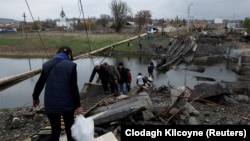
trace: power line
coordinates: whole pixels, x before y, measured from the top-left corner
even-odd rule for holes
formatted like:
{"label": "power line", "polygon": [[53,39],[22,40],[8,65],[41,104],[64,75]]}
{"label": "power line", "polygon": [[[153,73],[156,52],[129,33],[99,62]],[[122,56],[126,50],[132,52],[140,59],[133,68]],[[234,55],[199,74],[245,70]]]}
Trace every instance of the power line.
{"label": "power line", "polygon": [[[37,29],[37,32],[39,36],[39,38],[45,50],[47,56],[48,58],[48,53],[43,40],[42,39],[42,38],[39,31]],[[31,11],[28,3],[27,0],[25,0],[27,6],[32,19],[34,24],[35,24],[35,20],[34,19]]]}
{"label": "power line", "polygon": [[[88,33],[87,28],[90,28],[88,27],[87,27],[85,18],[84,17],[83,5],[81,0],[79,0],[79,3],[80,7],[79,5],[80,15],[82,14],[83,16],[84,26],[85,30],[88,40],[88,45],[91,52],[92,50],[92,48],[90,46],[90,42]],[[104,58],[99,62],[101,63],[105,60],[106,56],[104,56]],[[92,59],[93,65],[94,63],[93,58],[92,58],[90,52],[89,55]],[[90,22],[89,18],[88,19]],[[89,22],[88,24],[90,24]]]}
{"label": "power line", "polygon": [[[93,58],[92,58],[90,53],[92,50],[91,46],[90,45],[90,41],[87,29],[86,21],[84,16],[83,5],[81,0],[79,0],[79,4],[80,16],[82,13],[84,24],[84,26],[87,37],[89,50],[90,50],[89,55],[92,61],[92,62],[94,66],[94,63]],[[104,61],[105,57],[101,60],[100,64],[101,63]],[[90,24],[89,22],[88,24]]]}

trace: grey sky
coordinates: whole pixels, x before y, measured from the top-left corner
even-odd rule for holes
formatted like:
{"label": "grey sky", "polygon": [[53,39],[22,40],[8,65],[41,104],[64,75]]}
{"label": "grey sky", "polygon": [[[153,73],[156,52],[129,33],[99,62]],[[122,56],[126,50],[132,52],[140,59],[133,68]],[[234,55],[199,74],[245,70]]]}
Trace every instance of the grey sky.
{"label": "grey sky", "polygon": [[[220,18],[225,19],[243,19],[246,17],[250,17],[250,0],[121,0],[125,1],[132,11],[132,16],[134,16],[138,11],[143,10],[150,10],[152,14],[153,18],[163,18],[165,19],[170,18],[174,18],[178,15],[179,18],[187,18],[188,7],[190,4],[194,4],[190,8],[190,16],[199,19],[216,19]],[[44,20],[48,18],[54,19],[59,18],[60,13],[62,6],[68,18],[79,17],[80,15],[78,0],[27,0],[29,4],[33,16],[37,21],[37,19]],[[27,17],[27,21],[32,21],[28,8],[24,0],[1,0],[0,18],[9,18],[19,20],[23,20],[22,16],[25,11]],[[84,13],[84,17],[95,17],[99,18],[100,14],[106,14],[111,15],[110,4],[112,0],[82,0]]]}

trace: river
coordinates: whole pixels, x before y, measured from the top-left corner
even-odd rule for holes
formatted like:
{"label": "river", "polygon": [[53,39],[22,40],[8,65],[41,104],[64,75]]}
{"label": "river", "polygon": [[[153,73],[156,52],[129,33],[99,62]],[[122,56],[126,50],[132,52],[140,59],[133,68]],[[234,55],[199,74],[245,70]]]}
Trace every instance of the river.
{"label": "river", "polygon": [[[205,72],[201,73],[192,71],[184,70],[186,66],[185,64],[180,64],[179,69],[175,70],[170,70],[166,72],[154,72],[155,77],[153,82],[156,88],[162,85],[166,85],[168,82],[174,86],[181,86],[185,85],[193,89],[195,85],[203,82],[197,81],[194,76],[202,76],[216,78],[217,82],[223,80],[223,81],[232,82],[237,80],[237,74],[231,71],[226,69],[226,63],[222,60],[211,63],[206,63],[205,69],[206,68]],[[135,84],[135,80],[138,73],[140,72],[145,75],[147,75],[147,67],[150,61],[154,62],[155,66],[157,64],[156,60],[152,59],[151,56],[135,55],[130,56],[126,55],[116,55],[112,57],[107,57],[97,56],[90,58],[84,58],[73,61],[77,63],[78,82],[79,90],[83,89],[82,88],[84,83],[88,81],[93,68],[93,60],[103,60],[111,64],[117,65],[119,62],[123,62],[125,66],[131,69],[132,77],[133,75],[132,86],[136,85]],[[32,106],[32,96],[33,89],[38,78],[40,74],[39,74],[32,77],[22,81],[10,87],[0,90],[0,108],[10,108],[26,106]],[[0,78],[2,78],[14,75],[35,69],[40,68],[47,59],[41,58],[0,58],[1,69]],[[41,103],[43,103],[43,95],[44,91],[43,90],[40,96]],[[194,64],[192,65],[204,65],[204,63]]]}

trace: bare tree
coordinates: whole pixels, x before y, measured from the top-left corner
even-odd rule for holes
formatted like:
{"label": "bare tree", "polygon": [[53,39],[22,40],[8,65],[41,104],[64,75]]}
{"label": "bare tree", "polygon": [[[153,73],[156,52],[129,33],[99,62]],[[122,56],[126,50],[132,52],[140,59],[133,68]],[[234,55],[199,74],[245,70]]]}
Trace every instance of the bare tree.
{"label": "bare tree", "polygon": [[51,29],[56,27],[56,22],[51,19],[47,18],[49,19],[44,20],[46,21],[41,22],[43,28],[46,29]]}
{"label": "bare tree", "polygon": [[111,4],[110,6],[111,10],[114,20],[114,24],[115,30],[116,32],[120,32],[122,29],[125,22],[125,20],[124,20],[129,12],[131,11],[126,2],[122,2],[121,0],[112,0]]}
{"label": "bare tree", "polygon": [[138,32],[141,32],[142,28],[147,24],[150,22],[152,16],[150,11],[148,10],[142,10],[138,12],[137,13],[135,16],[135,22],[137,23],[138,27]]}

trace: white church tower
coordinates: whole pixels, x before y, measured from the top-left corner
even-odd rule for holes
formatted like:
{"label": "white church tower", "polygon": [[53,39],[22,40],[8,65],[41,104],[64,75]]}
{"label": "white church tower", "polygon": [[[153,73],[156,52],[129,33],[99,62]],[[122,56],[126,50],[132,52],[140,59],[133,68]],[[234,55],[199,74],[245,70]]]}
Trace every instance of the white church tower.
{"label": "white church tower", "polygon": [[56,22],[57,27],[68,27],[67,18],[65,13],[62,7],[62,11],[61,11],[59,20],[57,21]]}

